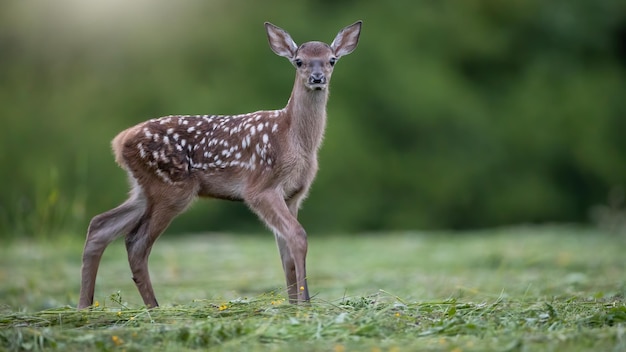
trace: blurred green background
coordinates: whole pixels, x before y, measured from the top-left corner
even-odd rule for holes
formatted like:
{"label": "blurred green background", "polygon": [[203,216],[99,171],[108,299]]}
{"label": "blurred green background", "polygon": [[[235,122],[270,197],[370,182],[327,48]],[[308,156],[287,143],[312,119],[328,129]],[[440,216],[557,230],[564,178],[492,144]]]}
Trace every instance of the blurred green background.
{"label": "blurred green background", "polygon": [[[338,30],[361,18],[364,22],[359,48],[337,65],[332,84],[327,133],[320,157],[320,171],[300,218],[310,233],[324,233],[415,229],[466,229],[510,224],[556,222],[613,224],[623,220],[626,177],[626,1],[598,0],[353,1],[153,1],[23,0],[0,2],[0,237],[45,236],[61,232],[83,234],[91,217],[123,202],[127,191],[126,174],[115,165],[108,144],[118,131],[149,118],[172,114],[231,114],[284,107],[293,84],[294,68],[270,51],[262,23],[267,20],[287,30],[298,44],[310,40],[332,41]],[[262,227],[242,204],[204,200],[176,220],[168,232],[223,231],[260,231]]]}

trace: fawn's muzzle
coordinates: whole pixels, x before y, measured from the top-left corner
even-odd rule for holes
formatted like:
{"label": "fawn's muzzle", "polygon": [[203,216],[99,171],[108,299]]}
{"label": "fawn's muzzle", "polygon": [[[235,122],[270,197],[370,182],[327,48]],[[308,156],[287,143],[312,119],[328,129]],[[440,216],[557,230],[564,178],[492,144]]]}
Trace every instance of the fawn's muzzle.
{"label": "fawn's muzzle", "polygon": [[313,73],[309,78],[309,84],[325,84],[326,82],[326,78],[323,73]]}

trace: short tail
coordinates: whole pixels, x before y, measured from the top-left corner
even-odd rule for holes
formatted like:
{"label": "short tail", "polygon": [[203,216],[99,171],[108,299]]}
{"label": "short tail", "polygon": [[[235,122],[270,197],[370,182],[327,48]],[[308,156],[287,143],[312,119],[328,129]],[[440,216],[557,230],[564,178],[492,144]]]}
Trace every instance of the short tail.
{"label": "short tail", "polygon": [[112,140],[111,144],[115,158],[115,161],[123,168],[128,170],[128,165],[124,158],[124,150],[127,144],[128,139],[135,135],[138,128],[138,126],[134,126],[125,130],[121,132]]}

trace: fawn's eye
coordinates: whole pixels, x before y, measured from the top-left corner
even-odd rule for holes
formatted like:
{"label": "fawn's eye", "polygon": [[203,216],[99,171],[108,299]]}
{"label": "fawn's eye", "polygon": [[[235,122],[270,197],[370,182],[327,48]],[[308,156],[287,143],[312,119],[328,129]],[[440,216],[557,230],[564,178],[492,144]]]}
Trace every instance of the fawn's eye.
{"label": "fawn's eye", "polygon": [[303,64],[302,60],[300,59],[295,59],[295,61],[294,62],[297,67],[301,67]]}
{"label": "fawn's eye", "polygon": [[333,57],[333,59],[332,57],[329,61],[329,64],[332,66],[334,66],[337,60],[337,59]]}

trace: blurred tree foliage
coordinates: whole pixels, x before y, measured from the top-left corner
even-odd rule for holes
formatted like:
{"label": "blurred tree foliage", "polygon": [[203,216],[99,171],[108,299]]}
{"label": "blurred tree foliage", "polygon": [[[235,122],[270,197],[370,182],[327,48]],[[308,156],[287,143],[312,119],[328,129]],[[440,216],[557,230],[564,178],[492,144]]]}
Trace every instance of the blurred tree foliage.
{"label": "blurred tree foliage", "polygon": [[[365,20],[359,49],[337,65],[329,107],[329,122],[318,177],[300,217],[310,232],[359,231],[422,228],[471,228],[523,222],[586,222],[592,205],[605,203],[608,192],[626,183],[626,3],[622,0],[592,0],[360,1],[151,1],[26,0],[0,2],[0,230],[2,234],[39,236],[60,231],[83,232],[90,218],[122,202],[127,189],[124,173],[114,164],[108,143],[118,131],[149,118],[171,114],[239,113],[285,106],[294,76],[292,66],[269,51],[262,23],[267,20],[287,29],[298,43],[310,40],[331,41],[338,29],[359,19]],[[256,219],[239,203],[210,201],[199,204],[175,221],[171,231],[259,231]]]}

